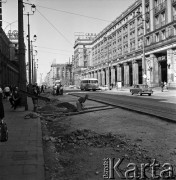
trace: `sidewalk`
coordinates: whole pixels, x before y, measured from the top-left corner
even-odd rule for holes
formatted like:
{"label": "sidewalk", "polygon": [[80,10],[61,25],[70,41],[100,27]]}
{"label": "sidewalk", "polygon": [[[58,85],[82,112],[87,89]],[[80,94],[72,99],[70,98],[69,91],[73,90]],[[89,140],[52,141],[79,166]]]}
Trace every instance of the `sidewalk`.
{"label": "sidewalk", "polygon": [[44,171],[44,162],[42,142],[42,135],[40,119],[39,118],[31,119],[24,119],[25,115],[30,113],[33,107],[31,97],[28,101],[29,111],[24,111],[23,109],[17,108],[16,110],[10,109],[10,104],[8,101],[4,101],[5,115],[5,120],[7,124],[9,133],[9,140],[6,142],[0,142],[0,180],[45,180]]}

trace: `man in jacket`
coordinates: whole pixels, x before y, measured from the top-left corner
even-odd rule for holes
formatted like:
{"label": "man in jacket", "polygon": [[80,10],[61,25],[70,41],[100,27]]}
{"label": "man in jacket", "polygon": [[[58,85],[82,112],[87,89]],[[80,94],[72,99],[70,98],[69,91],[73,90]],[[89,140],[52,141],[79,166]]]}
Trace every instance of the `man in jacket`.
{"label": "man in jacket", "polygon": [[4,108],[2,100],[3,98],[3,92],[1,86],[0,88],[0,123],[2,121],[5,115],[4,114]]}

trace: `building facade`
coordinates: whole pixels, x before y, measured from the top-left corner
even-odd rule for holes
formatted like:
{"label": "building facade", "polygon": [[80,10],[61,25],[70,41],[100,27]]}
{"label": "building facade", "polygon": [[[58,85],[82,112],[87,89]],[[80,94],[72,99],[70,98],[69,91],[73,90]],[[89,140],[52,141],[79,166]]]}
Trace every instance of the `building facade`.
{"label": "building facade", "polygon": [[14,43],[9,40],[9,39],[1,27],[0,28],[0,85],[3,86],[3,87],[8,85],[8,86],[12,85],[14,86],[18,86],[19,74],[18,63],[18,59],[16,59],[16,47]]}
{"label": "building facade", "polygon": [[93,63],[92,65],[92,44],[94,37],[95,39],[96,34],[92,33],[87,33],[87,34],[80,36],[76,39],[74,47],[74,56],[73,71],[74,83],[78,88],[80,85],[80,81],[83,77],[83,73],[87,68],[92,67]]}
{"label": "building facade", "polygon": [[81,73],[82,77],[93,77],[98,79],[100,85],[111,85],[109,84],[117,85],[119,81],[124,86],[131,86],[134,84],[147,84],[153,87],[159,86],[161,82],[167,82],[169,87],[176,87],[176,45],[175,41],[176,35],[176,0],[139,0],[134,3],[125,11],[97,35],[92,42],[90,54],[90,66]]}
{"label": "building facade", "polygon": [[72,84],[72,64],[68,63],[69,64],[52,64],[51,67],[50,71],[47,74],[45,78],[45,84],[48,86],[52,86],[54,85],[56,80],[60,80],[63,86],[64,85],[68,85]]}

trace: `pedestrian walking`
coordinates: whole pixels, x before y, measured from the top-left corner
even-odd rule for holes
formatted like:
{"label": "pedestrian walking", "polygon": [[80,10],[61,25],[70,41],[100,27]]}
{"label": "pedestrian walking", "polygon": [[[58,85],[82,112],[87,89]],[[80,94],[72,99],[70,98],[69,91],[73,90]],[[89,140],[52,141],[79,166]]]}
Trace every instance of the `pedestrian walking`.
{"label": "pedestrian walking", "polygon": [[11,97],[10,97],[9,101],[11,105],[11,108],[14,108],[14,111],[17,107],[18,105],[19,107],[20,103],[20,99],[21,101],[20,95],[18,89],[18,87],[16,87],[13,92]]}
{"label": "pedestrian walking", "polygon": [[161,92],[163,92],[164,84],[165,83],[161,82]]}
{"label": "pedestrian walking", "polygon": [[4,98],[8,100],[10,95],[10,90],[9,86],[6,86],[4,89]]}
{"label": "pedestrian walking", "polygon": [[42,84],[41,89],[41,93],[44,93],[44,86]]}
{"label": "pedestrian walking", "polygon": [[168,89],[167,82],[164,82],[164,86],[167,91]]}
{"label": "pedestrian walking", "polygon": [[84,104],[85,102],[88,98],[88,96],[86,93],[85,97],[81,97],[77,100],[76,104],[77,108],[77,111],[82,111],[84,108],[83,102]]}
{"label": "pedestrian walking", "polygon": [[37,96],[39,95],[36,83],[34,86],[33,84],[33,92],[32,92],[34,96],[33,98],[32,96],[33,106],[34,107],[33,110],[35,112],[37,112],[38,102],[38,97]]}
{"label": "pedestrian walking", "polygon": [[3,99],[3,91],[1,87],[0,88],[0,121],[1,123],[5,115],[4,112]]}

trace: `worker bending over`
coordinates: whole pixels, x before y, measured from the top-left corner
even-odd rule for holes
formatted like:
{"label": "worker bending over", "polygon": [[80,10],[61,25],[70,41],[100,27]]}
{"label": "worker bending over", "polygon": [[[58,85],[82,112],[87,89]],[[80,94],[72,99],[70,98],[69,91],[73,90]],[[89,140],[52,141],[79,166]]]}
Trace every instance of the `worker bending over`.
{"label": "worker bending over", "polygon": [[80,97],[77,101],[76,103],[77,109],[78,112],[83,110],[84,108],[83,102],[84,104],[85,102],[88,98],[88,97],[87,93],[84,97]]}

